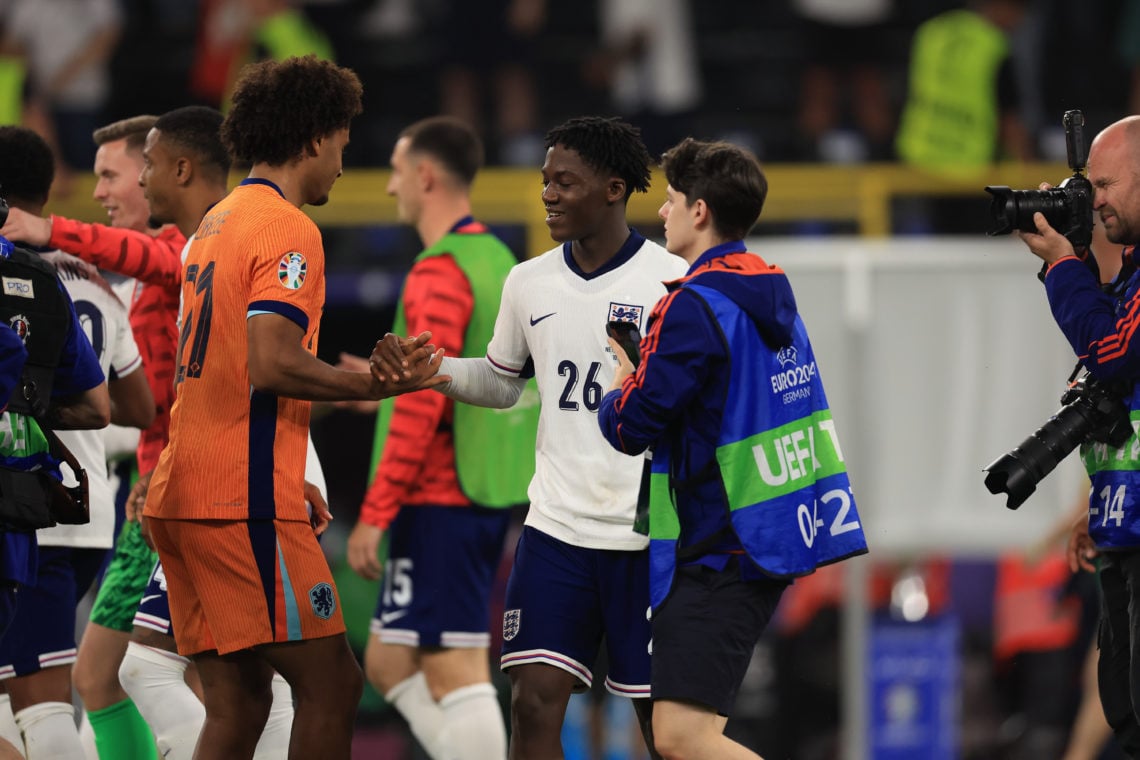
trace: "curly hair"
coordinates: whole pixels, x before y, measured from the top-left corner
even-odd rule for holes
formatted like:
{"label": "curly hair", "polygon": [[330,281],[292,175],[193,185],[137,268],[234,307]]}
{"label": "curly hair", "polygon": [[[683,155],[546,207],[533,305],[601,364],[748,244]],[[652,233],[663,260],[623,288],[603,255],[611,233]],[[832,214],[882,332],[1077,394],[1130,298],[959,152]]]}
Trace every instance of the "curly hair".
{"label": "curly hair", "polygon": [[750,151],[723,141],[707,142],[687,138],[663,154],[662,165],[668,184],[675,190],[683,194],[689,206],[699,199],[704,200],[711,211],[714,228],[725,239],[743,239],[755,224],[762,210],[768,190],[767,180],[757,159]]}
{"label": "curly hair", "polygon": [[639,129],[617,118],[588,116],[573,118],[550,130],[545,136],[545,148],[559,145],[575,151],[585,163],[599,171],[612,172],[623,179],[626,185],[626,200],[635,192],[648,192],[652,160],[641,138]]}
{"label": "curly hair", "polygon": [[154,124],[154,128],[160,132],[163,140],[189,153],[200,166],[210,169],[224,177],[229,174],[231,162],[229,155],[220,138],[220,128],[223,121],[223,115],[215,109],[203,106],[186,106],[163,114]]}
{"label": "curly hair", "polygon": [[19,205],[27,204],[39,206],[46,204],[54,176],[54,159],[50,148],[40,135],[28,128],[17,126],[0,126],[0,195]]}
{"label": "curly hair", "polygon": [[300,157],[311,142],[348,127],[351,119],[362,112],[362,85],[352,70],[309,56],[288,58],[282,61],[265,61],[244,66],[233,93],[231,110],[221,126],[221,139],[234,160],[240,163],[280,166]]}

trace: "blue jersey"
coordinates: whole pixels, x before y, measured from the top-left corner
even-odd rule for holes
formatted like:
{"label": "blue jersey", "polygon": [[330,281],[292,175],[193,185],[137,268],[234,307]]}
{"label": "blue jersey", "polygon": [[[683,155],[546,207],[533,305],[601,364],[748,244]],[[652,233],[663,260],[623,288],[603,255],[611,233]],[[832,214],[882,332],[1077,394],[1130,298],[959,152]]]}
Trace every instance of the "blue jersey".
{"label": "blue jersey", "polygon": [[[1102,289],[1092,270],[1076,257],[1063,258],[1050,267],[1045,278],[1046,291],[1054,317],[1082,364],[1096,380],[1123,388],[1134,431],[1140,424],[1140,342],[1132,343],[1140,317],[1140,272],[1134,249],[1125,249],[1122,272],[1109,288]],[[1089,517],[1090,535],[1100,549],[1140,547],[1140,438],[1135,434],[1120,447],[1112,450],[1104,443],[1086,443],[1080,451],[1091,482]]]}

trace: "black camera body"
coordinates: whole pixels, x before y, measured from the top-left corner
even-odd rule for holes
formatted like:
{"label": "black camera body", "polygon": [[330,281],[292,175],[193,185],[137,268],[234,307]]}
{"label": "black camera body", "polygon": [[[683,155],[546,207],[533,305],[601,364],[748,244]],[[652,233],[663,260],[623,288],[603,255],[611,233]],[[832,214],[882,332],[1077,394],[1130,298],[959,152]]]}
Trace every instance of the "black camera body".
{"label": "black camera body", "polygon": [[1038,232],[1033,217],[1035,212],[1042,212],[1051,226],[1066,237],[1076,249],[1087,248],[1091,241],[1093,225],[1093,188],[1084,173],[1087,162],[1087,151],[1083,135],[1084,117],[1080,110],[1069,110],[1063,115],[1068,163],[1074,174],[1055,187],[1045,190],[1013,190],[1006,186],[987,186],[984,190],[994,196],[991,201],[991,214],[997,226],[989,232],[990,236],[1009,234],[1015,230]]}
{"label": "black camera body", "polygon": [[1133,434],[1129,410],[1123,399],[1122,390],[1100,382],[1086,374],[1070,387],[1061,397],[1062,408],[1042,426],[1018,446],[986,467],[985,485],[991,494],[1008,493],[1006,507],[1016,509],[1035,491],[1036,485],[1063,459],[1084,441],[1104,442],[1115,449],[1124,444]]}

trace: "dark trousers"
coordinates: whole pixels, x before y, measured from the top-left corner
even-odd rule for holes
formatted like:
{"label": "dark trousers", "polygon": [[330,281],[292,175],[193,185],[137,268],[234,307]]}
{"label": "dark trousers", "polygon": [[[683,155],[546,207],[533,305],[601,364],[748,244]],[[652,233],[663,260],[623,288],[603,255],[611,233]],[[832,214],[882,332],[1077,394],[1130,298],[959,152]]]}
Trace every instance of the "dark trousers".
{"label": "dark trousers", "polygon": [[1103,594],[1099,642],[1098,682],[1101,701],[1105,716],[1121,747],[1129,757],[1140,758],[1140,550],[1102,552],[1100,563],[1100,581]]}

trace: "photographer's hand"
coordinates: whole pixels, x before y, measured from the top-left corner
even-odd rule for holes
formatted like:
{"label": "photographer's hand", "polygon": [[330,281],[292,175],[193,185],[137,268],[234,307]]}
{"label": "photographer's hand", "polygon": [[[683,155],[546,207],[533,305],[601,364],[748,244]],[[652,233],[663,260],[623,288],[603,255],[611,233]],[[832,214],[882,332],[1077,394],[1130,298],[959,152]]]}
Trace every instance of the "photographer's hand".
{"label": "photographer's hand", "polygon": [[1094,573],[1096,569],[1091,561],[1098,553],[1089,533],[1088,513],[1080,515],[1071,528],[1067,550],[1068,563],[1071,571],[1075,573],[1082,569]]}
{"label": "photographer's hand", "polygon": [[1076,256],[1073,246],[1068,239],[1052,228],[1042,213],[1038,212],[1034,214],[1034,221],[1037,226],[1038,233],[1022,232],[1017,233],[1031,252],[1043,260],[1049,267],[1065,256]]}

